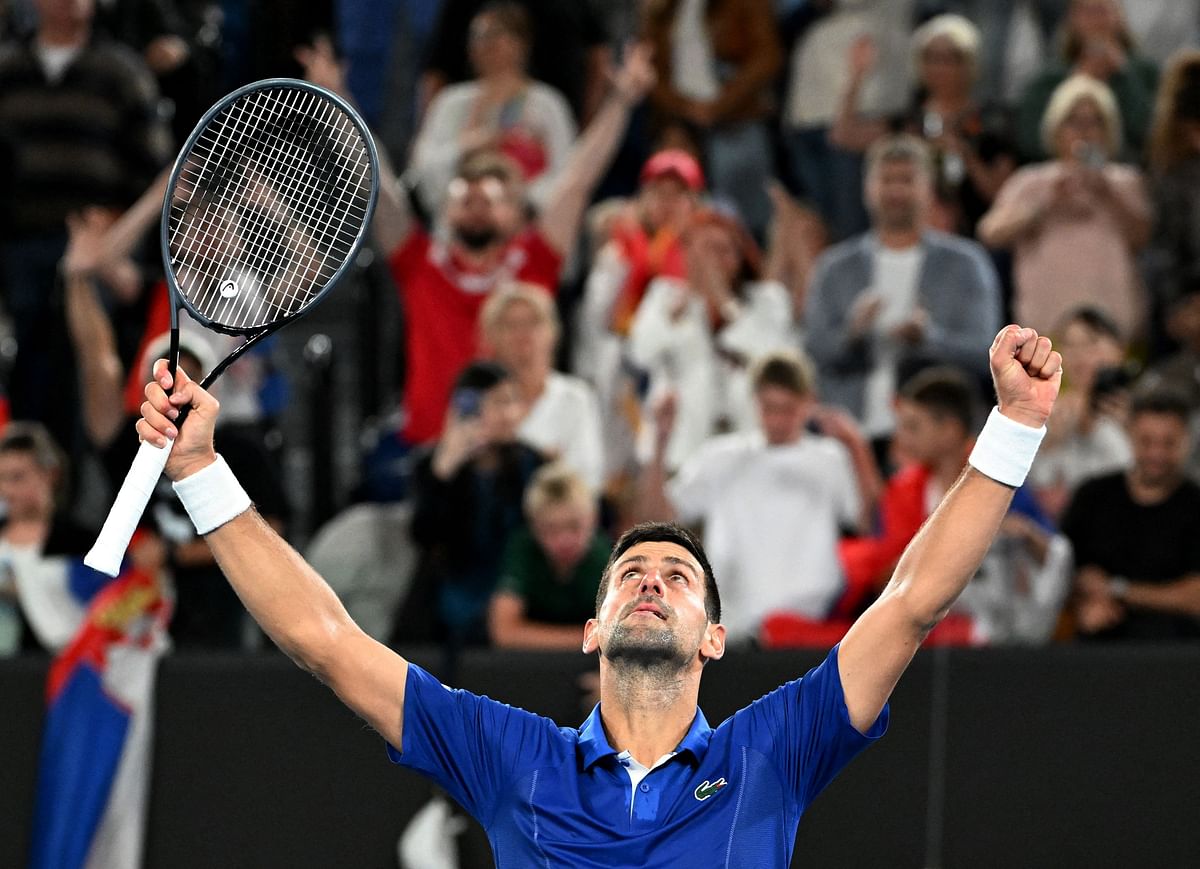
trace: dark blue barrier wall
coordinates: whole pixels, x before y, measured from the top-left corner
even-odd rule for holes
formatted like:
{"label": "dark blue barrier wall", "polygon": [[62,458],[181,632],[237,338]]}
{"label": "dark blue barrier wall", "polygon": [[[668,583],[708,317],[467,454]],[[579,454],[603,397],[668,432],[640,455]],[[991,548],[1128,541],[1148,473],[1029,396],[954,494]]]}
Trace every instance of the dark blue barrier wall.
{"label": "dark blue barrier wall", "polygon": [[[1152,649],[1057,648],[1025,651],[940,651],[920,654],[893,698],[891,733],[841,775],[801,821],[796,866],[973,869],[1068,869],[1072,867],[1200,867],[1200,648]],[[152,869],[396,867],[395,843],[407,820],[431,793],[423,779],[387,763],[381,741],[316,682],[276,654],[253,657],[174,657],[163,662],[158,687],[156,748],[146,865]],[[41,661],[0,661],[0,867],[22,866],[27,846],[45,666]],[[577,679],[589,662],[577,655],[480,654],[467,656],[454,680],[457,684],[577,725],[585,715]],[[706,671],[701,702],[712,723],[818,662],[820,655],[779,653],[730,656]],[[491,866],[486,840],[476,827],[463,838],[464,866]],[[436,670],[437,657],[414,651],[413,659]]]}

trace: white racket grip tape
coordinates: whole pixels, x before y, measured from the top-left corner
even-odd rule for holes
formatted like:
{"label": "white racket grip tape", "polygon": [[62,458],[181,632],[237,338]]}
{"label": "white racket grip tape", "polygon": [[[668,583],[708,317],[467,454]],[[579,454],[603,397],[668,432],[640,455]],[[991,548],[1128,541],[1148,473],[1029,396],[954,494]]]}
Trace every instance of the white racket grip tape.
{"label": "white racket grip tape", "polygon": [[142,443],[112,506],[94,545],[84,558],[84,564],[109,576],[115,576],[119,573],[122,560],[148,502],[157,484],[175,442],[169,439],[165,447],[160,448],[147,441]]}

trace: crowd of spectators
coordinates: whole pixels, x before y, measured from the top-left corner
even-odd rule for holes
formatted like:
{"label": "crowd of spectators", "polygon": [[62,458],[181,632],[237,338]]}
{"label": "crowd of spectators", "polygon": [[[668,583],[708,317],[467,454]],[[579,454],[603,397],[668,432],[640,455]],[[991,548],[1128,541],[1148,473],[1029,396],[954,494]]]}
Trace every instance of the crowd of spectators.
{"label": "crowd of spectators", "polygon": [[[114,492],[136,444],[130,425],[150,363],[165,348],[166,308],[153,231],[169,156],[213,97],[256,76],[300,74],[357,102],[376,131],[386,160],[371,242],[398,295],[404,380],[393,438],[405,459],[401,502],[354,504],[311,538],[310,554],[366,629],[387,642],[576,650],[580,624],[592,614],[609,541],[636,521],[673,519],[700,529],[722,590],[732,643],[772,647],[833,644],[885,585],[900,553],[962,471],[991,394],[986,349],[1006,321],[1048,333],[1065,355],[1065,382],[1042,449],[977,577],[929,642],[967,645],[1200,638],[1200,156],[1200,3],[1195,0],[624,0],[398,0],[291,4],[261,0],[13,0],[0,6],[0,273],[6,352],[0,439],[0,655],[62,646],[100,580],[59,566],[90,543],[84,486]],[[130,557],[171,591],[177,646],[235,648],[254,644],[236,600],[167,491],[153,501]],[[216,387],[229,413],[216,441],[269,521],[302,545],[282,486],[278,413],[284,394],[271,348],[240,361]],[[227,350],[216,337],[185,327],[182,363],[195,377]]]}

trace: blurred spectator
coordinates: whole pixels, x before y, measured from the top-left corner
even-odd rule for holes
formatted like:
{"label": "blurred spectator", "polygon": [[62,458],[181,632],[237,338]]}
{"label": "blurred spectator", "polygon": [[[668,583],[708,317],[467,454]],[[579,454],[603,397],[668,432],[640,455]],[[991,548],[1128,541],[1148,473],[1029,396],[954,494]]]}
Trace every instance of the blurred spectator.
{"label": "blurred spectator", "polygon": [[1070,0],[1024,0],[1020,2],[996,2],[992,0],[951,0],[946,5],[950,11],[958,12],[970,19],[985,37],[980,46],[979,78],[977,90],[979,98],[985,102],[1006,103],[1008,95],[1014,93],[1013,84],[1023,84],[1019,71],[1011,67],[1014,40],[1020,37],[1018,13],[1022,12],[1029,16],[1033,31],[1044,45],[1052,44]]}
{"label": "blurred spectator", "polygon": [[1110,313],[1124,336],[1140,336],[1146,313],[1144,294],[1135,265],[1134,254],[1146,242],[1150,227],[1150,209],[1137,168],[1110,162],[1120,151],[1120,121],[1111,90],[1091,76],[1076,75],[1063,82],[1055,91],[1042,122],[1042,139],[1053,160],[1022,168],[1009,179],[979,226],[980,239],[991,247],[1014,248],[1015,319],[1042,332],[1049,332],[1075,307],[1092,303]]}
{"label": "blurred spectator", "polygon": [[[677,396],[677,413],[666,454],[667,468],[675,470],[716,431],[719,423],[742,430],[755,428],[752,394],[747,368],[760,357],[792,344],[791,305],[787,290],[778,282],[761,280],[761,256],[753,240],[733,216],[709,209],[695,213],[685,233],[686,278],[654,278],[639,306],[630,331],[627,353],[629,361],[649,375],[644,405],[651,408],[669,392]],[[648,460],[655,438],[651,414],[644,413],[642,457]]]}
{"label": "blurred spectator", "polygon": [[[120,227],[110,228],[92,212],[69,220],[71,241],[62,264],[66,320],[79,374],[82,427],[114,489],[121,484],[139,448],[132,424],[139,415],[139,400],[128,407],[125,396],[126,372],[118,355],[112,327],[93,276],[113,268],[107,257],[118,256]],[[179,646],[235,648],[243,647],[244,608],[219,570],[205,541],[199,537],[164,477],[156,488],[143,520],[166,544],[165,556],[174,578],[176,605],[169,631]],[[221,426],[216,438],[217,448],[243,480],[261,515],[278,531],[283,532],[289,511],[281,481],[259,434],[235,423]],[[199,328],[185,319],[180,336],[180,364],[198,380],[218,361]],[[139,385],[149,381],[154,360],[167,355],[170,338],[166,333],[149,338],[133,368],[133,378]],[[214,392],[221,397],[220,381]]]}
{"label": "blurred spectator", "polygon": [[1079,488],[1063,519],[1062,527],[1074,546],[1077,562],[1075,615],[1078,628],[1085,637],[1107,640],[1161,641],[1200,638],[1200,486],[1183,476],[1190,446],[1188,427],[1189,411],[1185,399],[1167,392],[1156,392],[1137,395],[1131,407],[1130,435],[1134,457],[1132,469],[1090,480]]}
{"label": "blurred spectator", "polygon": [[820,369],[823,401],[845,408],[860,421],[869,438],[886,441],[894,427],[892,400],[899,382],[919,367],[940,362],[958,366],[982,378],[986,376],[986,356],[980,348],[988,346],[999,327],[1000,297],[996,274],[984,250],[973,242],[926,228],[926,215],[933,192],[932,168],[925,144],[911,135],[903,134],[878,141],[868,154],[866,197],[874,225],[873,231],[826,250],[817,261],[807,301],[804,326],[806,346]]}
{"label": "blurred spectator", "polygon": [[[655,83],[646,46],[632,46],[614,77],[610,95],[575,145],[551,195],[534,223],[527,222],[520,171],[509,158],[485,151],[466,160],[450,183],[436,238],[419,225],[409,213],[405,192],[386,167],[372,229],[377,243],[388,255],[392,274],[400,290],[405,317],[406,388],[403,438],[410,444],[425,444],[439,435],[455,374],[477,354],[478,314],[489,292],[515,279],[538,284],[556,291],[563,259],[572,250],[587,201],[619,145],[631,110]],[[310,80],[344,93],[342,72],[326,43],[298,51]]]}
{"label": "blurred spectator", "polygon": [[544,205],[564,165],[577,131],[568,105],[559,92],[528,77],[526,67],[532,34],[531,23],[524,8],[516,1],[489,3],[473,18],[470,30],[470,58],[476,79],[445,87],[432,99],[416,138],[409,170],[429,212],[439,212],[453,176],[462,158],[478,151],[499,151],[516,162],[528,187],[528,199],[536,208]]}
{"label": "blurred spectator", "polygon": [[[760,427],[756,430],[723,435],[710,439],[689,457],[673,480],[666,480],[666,448],[672,434],[674,405],[668,398],[657,407],[655,455],[643,476],[642,518],[703,523],[705,545],[716,576],[721,578],[726,626],[732,643],[756,639],[762,618],[774,610],[788,610],[815,620],[828,618],[846,588],[836,552],[840,529],[866,530],[881,484],[868,445],[846,414],[816,408],[814,372],[810,362],[794,353],[775,353],[760,359],[752,376]],[[805,432],[810,419],[829,435]]]}
{"label": "blurred spectator", "polygon": [[202,114],[218,97],[221,83],[217,67],[222,15],[221,4],[212,0],[94,0],[97,4],[96,30],[140,53],[147,67],[155,77],[164,101],[164,115],[171,120],[174,137],[182,142],[199,120]]}
{"label": "blurred spectator", "polygon": [[297,67],[304,67],[304,61],[295,56],[296,47],[334,32],[335,5],[354,2],[350,0],[220,0],[219,45],[225,90],[231,90],[244,84],[274,76],[296,74]]}
{"label": "blurred spectator", "polygon": [[978,71],[981,34],[967,19],[957,15],[940,15],[923,24],[912,36],[912,53],[918,73],[917,87],[910,105],[904,115],[890,120],[869,118],[860,114],[858,106],[863,83],[874,66],[876,49],[872,37],[862,36],[851,49],[851,77],[831,133],[832,142],[851,151],[864,151],[891,129],[907,131],[926,140],[932,149],[935,169],[935,203],[930,222],[938,228],[974,237],[976,224],[1017,164],[1007,113],[997,105],[978,104],[972,97],[972,87]]}
{"label": "blurred spectator", "polygon": [[[435,447],[419,461],[414,473],[415,494],[412,536],[422,552],[416,582],[422,585],[422,594],[408,597],[397,633],[408,641],[429,638],[430,616],[435,614],[443,636],[453,647],[486,642],[486,609],[499,577],[504,549],[510,536],[523,525],[522,504],[528,483],[544,459],[541,453],[518,439],[518,429],[524,410],[513,378],[506,369],[494,362],[473,362],[458,374],[444,430]],[[423,622],[423,629],[406,630],[409,620]]]}
{"label": "blurred spectator", "polygon": [[875,73],[863,87],[859,110],[871,117],[885,117],[902,110],[908,97],[907,50],[914,5],[913,0],[810,0],[813,14],[820,16],[793,41],[781,121],[792,175],[799,184],[801,194],[813,205],[828,225],[832,240],[840,241],[865,231],[870,223],[862,201],[862,154],[840,148],[830,141],[830,132],[849,81],[849,58],[856,40],[869,35],[881,55]]}
{"label": "blurred spectator", "polygon": [[393,633],[395,616],[411,588],[417,557],[410,535],[412,506],[410,502],[384,504],[372,503],[355,504],[337,515],[317,531],[305,553],[305,558],[330,586],[355,622],[363,631],[380,642],[387,642]]}
{"label": "blurred spectator", "polygon": [[[840,548],[850,586],[875,591],[882,590],[904,549],[963,472],[978,429],[978,391],[972,380],[953,368],[929,368],[907,381],[897,399],[894,449],[905,463],[887,483],[881,502],[881,531],[879,536],[846,540]],[[960,641],[974,644],[1043,643],[1050,639],[1071,583],[1071,549],[1065,537],[1057,534],[1026,486],[1016,492],[1009,511],[976,576],[950,612],[966,621]]]}
{"label": "blurred spectator", "polygon": [[[611,303],[604,327],[621,335],[627,335],[636,311],[651,280],[660,276],[682,278],[686,272],[682,236],[699,205],[699,198],[705,190],[705,181],[700,165],[692,155],[680,149],[667,149],[653,154],[641,168],[638,194],[632,206],[615,221],[610,234],[611,248],[618,259],[615,269],[623,279],[615,298]],[[603,260],[605,255],[603,251],[596,259]]]}
{"label": "blurred spectator", "polygon": [[[607,35],[590,2],[563,2],[559,0],[519,0],[533,25],[528,68],[531,76],[563,94],[579,119],[586,125],[599,109],[604,97],[606,73],[609,67]],[[422,104],[427,106],[442,87],[470,79],[472,75],[468,51],[471,22],[480,11],[490,5],[490,0],[442,0],[437,23],[429,43],[431,47],[422,78]]]}
{"label": "blurred spectator", "polygon": [[493,358],[510,372],[525,411],[517,433],[521,440],[535,447],[548,457],[560,459],[598,495],[602,490],[604,467],[600,416],[595,394],[588,383],[579,378],[553,370],[553,360],[561,329],[554,301],[545,288],[532,284],[513,283],[492,293],[481,311],[483,339]]}
{"label": "blurred spectator", "polygon": [[765,120],[772,110],[771,85],[783,61],[772,8],[768,0],[651,0],[645,6],[644,34],[653,46],[659,80],[651,98],[660,130],[670,137],[693,141],[704,158],[712,193],[735,204],[742,218],[756,238],[764,239],[771,211],[764,182],[772,175],[774,162]]}
{"label": "blurred spectator", "polygon": [[489,606],[488,623],[492,644],[504,648],[577,650],[582,639],[582,624],[595,615],[597,589],[607,563],[611,543],[597,528],[597,513],[594,492],[577,474],[559,462],[541,467],[530,482],[523,504],[528,527],[515,532],[505,549],[499,584]]}
{"label": "blurred spectator", "polygon": [[1160,362],[1144,374],[1137,383],[1137,390],[1169,390],[1186,399],[1190,410],[1190,426],[1193,449],[1189,463],[1189,474],[1200,481],[1200,284],[1192,284],[1191,288],[1178,295],[1167,311],[1166,333],[1180,346],[1178,351]]}
{"label": "blurred spectator", "polygon": [[1020,102],[1017,125],[1018,143],[1026,160],[1040,160],[1058,154],[1053,142],[1047,139],[1044,122],[1054,94],[1062,83],[1072,76],[1085,75],[1111,89],[1119,111],[1112,113],[1120,128],[1112,138],[1115,146],[1108,158],[1139,162],[1144,152],[1157,80],[1157,70],[1154,64],[1138,54],[1118,0],[1071,0],[1061,36],[1061,59],[1051,60],[1027,87]]}
{"label": "blurred spectator", "polygon": [[1048,424],[1048,431],[1029,474],[1028,483],[1033,488],[1042,507],[1054,518],[1059,517],[1079,484],[1087,479],[1123,470],[1129,466],[1133,456],[1125,430],[1131,375],[1125,361],[1126,349],[1118,327],[1103,310],[1089,305],[1071,311],[1057,331],[1056,344],[1064,359],[1064,383]]}
{"label": "blurred spectator", "polygon": [[[105,586],[110,578],[84,566],[80,560],[94,541],[94,533],[73,523],[58,509],[66,459],[45,428],[37,423],[10,423],[0,438],[0,498],[6,511],[0,527],[0,601],[17,604],[30,633],[21,639],[20,645],[56,653],[68,644],[81,624],[91,598]],[[17,651],[20,621],[9,608],[0,640],[0,657]],[[154,559],[161,566],[161,544],[156,541],[137,541],[130,552],[143,565]]]}
{"label": "blurred spectator", "polygon": [[705,185],[698,161],[684,150],[670,149],[657,152],[642,165],[639,192],[631,202],[616,200],[598,204],[589,219],[593,256],[576,319],[572,363],[574,371],[594,384],[601,409],[606,478],[620,488],[620,481],[634,473],[635,440],[639,417],[636,374],[624,359],[625,340],[634,315],[650,281],[659,276],[684,277],[685,267],[681,237],[697,206]]}
{"label": "blurred spectator", "polygon": [[1200,3],[1195,0],[1128,0],[1122,4],[1129,27],[1142,53],[1151,61],[1160,67],[1165,66],[1176,52],[1196,45],[1200,40]]}
{"label": "blurred spectator", "polygon": [[[1151,287],[1154,303],[1154,327],[1159,327],[1168,307],[1200,279],[1200,50],[1187,50],[1175,57],[1166,71],[1158,94],[1151,136],[1149,158],[1156,223],[1151,252]],[[1151,352],[1160,351],[1164,336],[1152,333]]]}
{"label": "blurred spectator", "polygon": [[90,205],[122,209],[139,195],[167,159],[171,136],[159,116],[155,81],[139,58],[126,48],[92,36],[93,0],[38,0],[39,28],[30,40],[6,43],[0,51],[0,140],[9,152],[0,260],[4,304],[13,322],[18,353],[9,388],[14,418],[43,420],[62,443],[72,445],[76,422],[71,397],[75,390],[60,302],[55,293],[55,269],[66,245],[64,225],[68,215]]}

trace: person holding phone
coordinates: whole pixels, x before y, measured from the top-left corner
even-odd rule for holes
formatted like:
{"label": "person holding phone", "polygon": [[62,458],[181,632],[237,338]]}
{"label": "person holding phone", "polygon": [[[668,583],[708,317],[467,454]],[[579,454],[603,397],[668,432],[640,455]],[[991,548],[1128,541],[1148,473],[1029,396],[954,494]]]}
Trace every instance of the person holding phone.
{"label": "person holding phone", "polygon": [[1117,152],[1109,155],[1133,162],[1141,157],[1147,141],[1158,78],[1157,66],[1137,52],[1119,0],[1071,0],[1062,32],[1061,57],[1052,59],[1025,89],[1018,107],[1017,130],[1021,154],[1027,160],[1044,159],[1056,150],[1041,137],[1041,121],[1058,86],[1072,76],[1084,75],[1111,88],[1118,107],[1122,144]]}
{"label": "person holding phone", "polygon": [[[487,643],[486,610],[500,572],[503,550],[511,533],[524,525],[523,500],[530,479],[545,460],[540,452],[517,438],[524,410],[512,373],[495,362],[478,361],[468,364],[456,378],[442,436],[418,462],[414,471],[415,498],[411,532],[422,552],[414,587],[399,618],[399,629],[409,638],[448,640],[452,647]],[[431,635],[430,612],[436,613]]]}
{"label": "person holding phone", "polygon": [[1135,253],[1146,243],[1150,231],[1151,211],[1140,173],[1134,166],[1115,162],[1121,151],[1122,132],[1118,104],[1111,89],[1091,76],[1075,75],[1061,84],[1052,96],[1041,125],[1045,148],[1055,155],[1052,160],[1022,168],[1008,180],[979,226],[979,237],[987,246],[1014,249],[1014,314],[1043,332],[1055,329],[1073,309],[1085,304],[1101,307],[1112,316],[1120,333],[1128,339],[1139,336],[1146,304],[1135,261]]}

